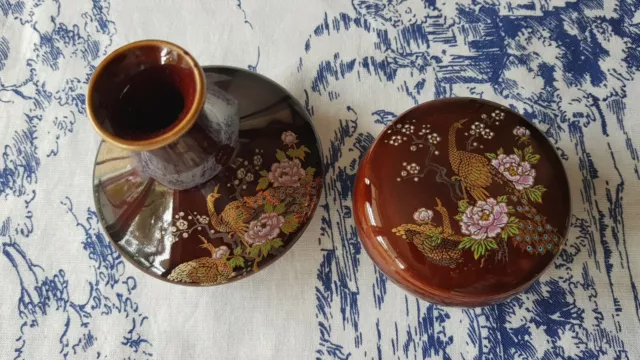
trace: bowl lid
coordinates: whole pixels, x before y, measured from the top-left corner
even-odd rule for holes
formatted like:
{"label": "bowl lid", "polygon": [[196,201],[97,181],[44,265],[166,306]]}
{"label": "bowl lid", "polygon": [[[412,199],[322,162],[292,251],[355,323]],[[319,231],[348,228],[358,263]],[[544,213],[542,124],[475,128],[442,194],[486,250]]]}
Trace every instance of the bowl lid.
{"label": "bowl lid", "polygon": [[464,98],[451,98],[424,103],[402,114],[382,132],[362,162],[355,184],[354,201],[357,228],[365,248],[374,261],[393,281],[418,296],[436,303],[459,306],[481,306],[501,301],[529,286],[553,260],[562,246],[570,221],[570,193],[566,174],[560,159],[553,146],[539,130],[520,115],[500,105],[480,99]]}

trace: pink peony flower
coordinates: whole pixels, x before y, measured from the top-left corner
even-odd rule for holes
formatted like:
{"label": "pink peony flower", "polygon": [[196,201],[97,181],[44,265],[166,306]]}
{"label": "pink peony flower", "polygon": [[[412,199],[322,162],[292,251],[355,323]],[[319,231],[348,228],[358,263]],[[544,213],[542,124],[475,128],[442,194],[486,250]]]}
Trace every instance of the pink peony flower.
{"label": "pink peony flower", "polygon": [[536,173],[535,171],[528,162],[522,162],[518,156],[514,154],[508,155],[502,154],[496,159],[492,160],[491,164],[501,172],[507,179],[511,181],[518,190],[531,187],[533,184]]}
{"label": "pink peony flower", "polygon": [[460,223],[462,232],[467,235],[470,235],[473,239],[480,240],[487,238],[493,238],[499,234],[508,221],[508,210],[505,203],[498,203],[494,198],[490,198],[485,201],[478,201],[476,205],[468,208],[465,212]]}
{"label": "pink peony flower", "polygon": [[521,126],[514,127],[513,134],[520,137],[525,137],[530,135],[530,131],[525,128]]}
{"label": "pink peony flower", "polygon": [[258,220],[251,221],[249,225],[249,229],[244,237],[246,242],[253,245],[258,244],[262,244],[269,240],[276,238],[280,231],[280,227],[284,224],[285,220],[284,218],[276,213],[265,213],[267,214],[262,214]]}
{"label": "pink peony flower", "polygon": [[297,159],[291,160],[285,159],[280,162],[272,164],[271,170],[268,175],[268,179],[272,182],[274,186],[292,186],[296,187],[300,185],[300,180],[305,176],[306,172],[301,167],[301,162]]}
{"label": "pink peony flower", "polygon": [[228,247],[224,246],[219,246],[221,247],[216,248],[214,253],[212,256],[214,259],[219,260],[223,259],[228,255],[230,251]]}
{"label": "pink peony flower", "polygon": [[418,209],[413,215],[413,219],[417,222],[415,223],[423,224],[429,222],[433,217],[433,212],[424,208],[420,208],[422,209]]}
{"label": "pink peony flower", "polygon": [[296,134],[290,131],[282,132],[281,139],[285,145],[289,146],[293,146],[294,144],[298,142]]}

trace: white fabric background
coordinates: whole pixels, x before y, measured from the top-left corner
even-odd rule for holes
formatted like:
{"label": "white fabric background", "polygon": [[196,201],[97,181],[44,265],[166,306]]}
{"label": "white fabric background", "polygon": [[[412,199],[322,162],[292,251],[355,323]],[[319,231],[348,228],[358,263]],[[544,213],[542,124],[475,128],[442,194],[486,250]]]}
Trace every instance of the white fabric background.
{"label": "white fabric background", "polygon": [[[435,42],[404,48],[392,40],[387,49],[376,46],[376,32],[356,25],[336,31],[332,22],[343,13],[393,34],[397,29],[438,21],[419,15],[427,9],[423,1],[257,1],[115,1],[0,1],[0,152],[0,241],[4,249],[0,261],[0,358],[5,359],[255,359],[364,359],[445,358],[452,359],[573,358],[640,359],[636,344],[640,336],[640,305],[636,282],[640,275],[639,203],[637,138],[640,83],[624,51],[638,45],[630,35],[613,37],[599,63],[608,75],[603,86],[582,86],[595,96],[590,102],[571,102],[579,91],[557,80],[553,83],[560,100],[548,119],[528,101],[541,89],[542,77],[514,67],[501,73],[521,86],[496,91],[498,80],[447,82],[445,95],[436,93],[434,63],[423,66],[420,55],[441,50]],[[100,293],[118,305],[119,293],[135,302],[130,311],[89,310],[96,292],[95,263],[83,248],[85,234],[73,215],[86,226],[87,209],[93,209],[91,186],[92,165],[99,142],[74,94],[83,94],[91,70],[106,53],[128,42],[149,38],[166,39],[187,48],[201,63],[251,67],[280,83],[310,107],[327,156],[338,159],[327,171],[326,197],[308,229],[295,247],[272,266],[242,281],[219,287],[199,289],[173,286],[148,277],[127,263],[118,271],[121,281],[134,276],[137,286],[129,294],[122,282],[113,288],[101,286]],[[568,242],[571,254],[548,270],[538,288],[518,298],[522,303],[477,310],[442,309],[417,300],[383,279],[357,244],[350,215],[350,193],[342,178],[355,174],[363,136],[379,134],[386,119],[377,110],[396,114],[436,96],[480,95],[538,116],[535,122],[557,141],[557,146],[566,154],[576,217]],[[533,10],[517,10],[518,1],[502,0],[484,5],[498,10],[484,19],[507,33],[513,22],[556,15],[572,4],[561,0],[545,3],[532,2]],[[595,24],[599,13],[623,21],[622,29],[637,31],[637,2],[598,3],[583,15]],[[456,6],[470,6],[471,2],[434,1],[441,17],[463,25]],[[534,42],[520,52],[535,52],[550,63],[568,56],[552,46]],[[366,71],[360,63],[365,57],[385,59],[397,69],[392,80],[381,71]],[[65,282],[57,298],[32,286],[45,284],[63,269]],[[39,160],[31,167],[13,161],[28,147]],[[125,341],[133,320],[142,314],[148,318],[131,333],[148,342]],[[97,41],[98,56],[82,59],[88,37]],[[86,304],[89,315],[82,322],[71,304]],[[339,63],[357,59],[356,71],[341,73]],[[30,125],[33,132],[29,141],[15,137]],[[324,268],[323,257],[331,251],[338,259]],[[61,57],[52,56],[48,43],[61,49]],[[449,50],[464,52],[465,42],[461,40]],[[497,52],[506,58],[517,55],[504,49]],[[333,274],[327,283],[318,279],[325,273]],[[326,20],[331,30],[317,31]],[[488,72],[486,65],[477,65],[477,72]],[[25,257],[16,258],[16,243]],[[554,281],[566,290],[560,296]],[[329,90],[340,96],[330,100]],[[414,89],[423,80],[423,91]],[[520,27],[537,29],[534,23]],[[336,67],[336,75],[325,69]],[[335,289],[329,296],[325,286]]]}

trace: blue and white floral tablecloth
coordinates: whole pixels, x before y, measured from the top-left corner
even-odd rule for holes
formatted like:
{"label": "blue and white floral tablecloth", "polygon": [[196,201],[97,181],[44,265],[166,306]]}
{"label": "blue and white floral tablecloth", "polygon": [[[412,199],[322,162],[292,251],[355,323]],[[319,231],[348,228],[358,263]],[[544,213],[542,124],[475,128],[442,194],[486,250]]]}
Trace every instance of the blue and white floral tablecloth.
{"label": "blue and white floral tablecloth", "polygon": [[[640,187],[639,156],[640,130],[640,0],[407,0],[241,1],[5,0],[0,0],[0,347],[0,359],[575,359],[640,359]],[[310,227],[295,247],[273,266],[247,279],[221,287],[200,289],[171,286],[147,276],[123,260],[107,241],[96,219],[91,190],[92,165],[99,140],[86,118],[85,92],[92,70],[106,54],[122,44],[146,37],[174,41],[191,51],[202,64],[231,64],[260,72],[283,84],[307,106],[322,139],[327,172],[324,197]],[[376,136],[397,114],[419,102],[447,96],[477,96],[506,104],[533,120],[556,145],[571,179],[574,213],[567,245],[548,272],[529,291],[500,305],[474,310],[448,309],[417,300],[392,284],[374,267],[357,240],[351,204],[352,187],[359,160]]]}

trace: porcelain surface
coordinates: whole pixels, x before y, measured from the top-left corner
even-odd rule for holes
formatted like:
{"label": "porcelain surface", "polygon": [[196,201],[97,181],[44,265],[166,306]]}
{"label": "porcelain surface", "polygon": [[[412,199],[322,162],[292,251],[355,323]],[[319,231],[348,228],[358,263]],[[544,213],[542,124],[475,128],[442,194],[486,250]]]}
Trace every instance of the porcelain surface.
{"label": "porcelain surface", "polygon": [[551,144],[539,130],[520,115],[495,103],[472,98],[451,98],[424,103],[401,115],[382,132],[362,162],[355,185],[354,205],[358,232],[366,250],[383,272],[403,288],[429,301],[449,305],[474,307],[498,302],[528,287],[551,263],[562,247],[570,221],[570,195],[568,181],[560,159]]}
{"label": "porcelain surface", "polygon": [[239,124],[238,149],[233,160],[209,181],[199,186],[183,190],[173,190],[148,176],[142,169],[135,152],[129,152],[107,142],[101,143],[94,170],[94,190],[96,206],[103,225],[112,242],[125,257],[148,274],[174,283],[198,285],[217,285],[240,279],[258,271],[281,257],[299,238],[315,211],[322,188],[321,148],[308,114],[288,92],[267,78],[246,70],[222,66],[204,68],[207,82],[215,85],[216,93],[221,91],[236,105]]}

